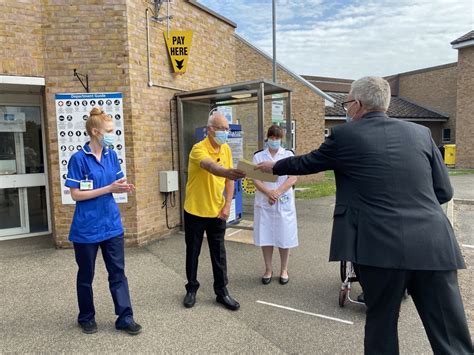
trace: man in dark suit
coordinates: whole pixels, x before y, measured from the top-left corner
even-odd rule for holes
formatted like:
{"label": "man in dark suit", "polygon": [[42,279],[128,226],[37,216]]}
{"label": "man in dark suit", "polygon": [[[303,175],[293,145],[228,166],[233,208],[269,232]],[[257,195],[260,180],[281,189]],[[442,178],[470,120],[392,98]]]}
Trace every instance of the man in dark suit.
{"label": "man in dark suit", "polygon": [[304,175],[334,169],[337,187],[330,255],[330,261],[351,261],[357,265],[367,307],[364,345],[366,354],[399,354],[397,329],[400,306],[404,293],[407,288],[418,311],[435,354],[473,354],[473,349],[457,280],[457,270],[465,267],[453,230],[440,205],[452,199],[453,193],[448,174],[439,151],[432,139],[429,129],[420,125],[387,117],[386,112],[390,102],[390,85],[380,77],[366,77],[353,82],[347,102],[343,103],[349,123],[332,128],[331,134],[319,148],[305,155],[287,158],[276,162],[265,162],[258,165],[260,170],[278,175]]}

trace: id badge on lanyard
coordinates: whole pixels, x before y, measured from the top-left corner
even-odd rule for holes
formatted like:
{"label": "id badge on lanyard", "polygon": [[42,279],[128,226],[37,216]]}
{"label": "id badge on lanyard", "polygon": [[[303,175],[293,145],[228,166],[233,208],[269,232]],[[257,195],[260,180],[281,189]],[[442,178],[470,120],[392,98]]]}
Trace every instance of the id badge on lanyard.
{"label": "id badge on lanyard", "polygon": [[80,183],[80,190],[82,191],[93,190],[93,180],[89,180],[87,175],[86,175],[84,180],[81,180]]}

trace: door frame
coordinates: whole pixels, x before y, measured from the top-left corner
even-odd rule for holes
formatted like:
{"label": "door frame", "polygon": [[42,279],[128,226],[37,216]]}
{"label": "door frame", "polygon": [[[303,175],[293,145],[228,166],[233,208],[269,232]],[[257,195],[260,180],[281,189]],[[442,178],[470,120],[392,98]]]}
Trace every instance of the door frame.
{"label": "door frame", "polygon": [[[24,182],[22,187],[39,186],[45,186],[48,230],[43,232],[17,234],[6,236],[0,236],[0,242],[6,240],[25,238],[51,234],[52,232],[52,221],[50,200],[49,169],[48,171],[49,163],[46,146],[47,142],[46,137],[46,126],[44,110],[44,95],[40,92],[36,93],[16,92],[4,93],[0,92],[0,106],[34,107],[38,107],[40,116],[42,141],[43,142],[42,146],[44,161],[44,173],[40,174],[24,174],[24,176],[29,175],[33,178],[33,182],[30,178],[28,183]],[[44,185],[38,183],[42,176],[44,176]],[[28,223],[28,210],[26,210],[26,223]],[[20,181],[25,178],[18,175]],[[27,195],[23,193],[25,201]],[[29,208],[26,200],[26,207]],[[22,194],[20,189],[20,199]],[[24,146],[20,148],[24,150]]]}

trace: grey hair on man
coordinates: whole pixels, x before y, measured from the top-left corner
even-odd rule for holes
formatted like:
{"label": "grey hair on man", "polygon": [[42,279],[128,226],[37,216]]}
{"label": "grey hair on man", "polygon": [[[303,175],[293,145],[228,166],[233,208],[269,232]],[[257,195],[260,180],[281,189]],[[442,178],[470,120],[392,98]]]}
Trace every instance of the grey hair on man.
{"label": "grey hair on man", "polygon": [[384,78],[372,76],[367,76],[353,82],[351,86],[351,94],[353,99],[360,101],[367,111],[380,111],[387,112],[390,103],[391,91],[389,83]]}
{"label": "grey hair on man", "polygon": [[216,121],[218,117],[224,117],[224,115],[220,112],[215,109],[214,109],[210,112],[207,124],[208,127],[213,126],[216,124]]}

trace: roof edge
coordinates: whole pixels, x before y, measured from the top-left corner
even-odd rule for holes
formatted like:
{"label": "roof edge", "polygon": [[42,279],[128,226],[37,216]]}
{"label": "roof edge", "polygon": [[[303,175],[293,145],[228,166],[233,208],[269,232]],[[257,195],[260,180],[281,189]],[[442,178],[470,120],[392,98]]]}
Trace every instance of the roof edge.
{"label": "roof edge", "polygon": [[397,96],[400,98],[410,103],[418,106],[421,107],[426,110],[434,112],[445,117],[445,118],[449,118],[450,117],[447,113],[424,105],[407,98],[403,96]]}
{"label": "roof edge", "polygon": [[[324,99],[332,103],[336,103],[336,100],[326,93],[315,86],[305,79],[288,68],[277,61],[277,66],[286,72],[295,79],[300,82],[306,86],[318,95]],[[262,50],[257,47],[244,38],[238,34],[234,32],[234,36],[248,46],[270,61],[273,61],[273,58]]]}
{"label": "roof edge", "polygon": [[472,46],[474,45],[474,39],[471,39],[469,40],[452,44],[452,48],[455,49],[459,49]]}
{"label": "roof edge", "polygon": [[419,69],[411,71],[404,72],[391,75],[384,76],[384,78],[388,78],[397,76],[410,75],[415,74],[432,71],[451,67],[455,67],[457,66],[457,62],[451,62],[453,63],[449,63],[431,67]]}
{"label": "roof edge", "polygon": [[221,15],[195,0],[188,0],[189,3],[200,9],[205,12],[228,24],[234,28],[237,28],[237,24],[229,19]]}

